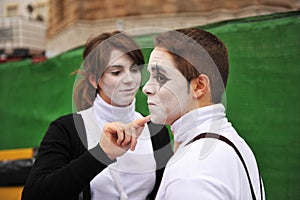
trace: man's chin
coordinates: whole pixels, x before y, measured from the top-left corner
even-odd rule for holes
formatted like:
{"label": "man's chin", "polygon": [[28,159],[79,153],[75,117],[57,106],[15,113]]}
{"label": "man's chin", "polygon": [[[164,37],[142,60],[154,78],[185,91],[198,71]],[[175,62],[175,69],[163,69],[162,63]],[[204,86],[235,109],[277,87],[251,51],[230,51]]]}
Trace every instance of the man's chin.
{"label": "man's chin", "polygon": [[160,116],[156,116],[152,114],[151,115],[151,121],[156,124],[160,124],[165,125],[166,123],[166,119],[164,118],[158,117]]}

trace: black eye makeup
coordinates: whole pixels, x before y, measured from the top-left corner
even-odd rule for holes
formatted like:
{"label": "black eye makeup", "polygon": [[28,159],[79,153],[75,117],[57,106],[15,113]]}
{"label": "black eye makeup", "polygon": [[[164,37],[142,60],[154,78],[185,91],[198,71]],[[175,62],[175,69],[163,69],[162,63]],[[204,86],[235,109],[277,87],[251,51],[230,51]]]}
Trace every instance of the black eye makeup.
{"label": "black eye makeup", "polygon": [[156,65],[153,70],[154,72],[154,74],[153,79],[154,77],[159,84],[160,86],[160,88],[170,80],[172,79],[167,78],[161,71],[161,67],[159,67],[156,63]]}

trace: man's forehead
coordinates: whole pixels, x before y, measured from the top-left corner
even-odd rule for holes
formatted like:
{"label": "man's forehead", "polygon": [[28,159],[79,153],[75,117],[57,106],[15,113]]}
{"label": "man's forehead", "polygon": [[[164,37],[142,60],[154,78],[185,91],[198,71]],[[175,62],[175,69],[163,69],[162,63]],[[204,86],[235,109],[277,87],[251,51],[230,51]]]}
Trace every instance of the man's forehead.
{"label": "man's forehead", "polygon": [[155,48],[151,53],[149,61],[148,70],[156,69],[160,68],[161,69],[170,68],[170,67],[174,68],[175,66],[169,53],[166,52],[166,50],[159,48]]}
{"label": "man's forehead", "polygon": [[159,58],[166,57],[170,58],[170,56],[166,49],[159,47],[155,47],[151,53],[150,56],[150,58]]}

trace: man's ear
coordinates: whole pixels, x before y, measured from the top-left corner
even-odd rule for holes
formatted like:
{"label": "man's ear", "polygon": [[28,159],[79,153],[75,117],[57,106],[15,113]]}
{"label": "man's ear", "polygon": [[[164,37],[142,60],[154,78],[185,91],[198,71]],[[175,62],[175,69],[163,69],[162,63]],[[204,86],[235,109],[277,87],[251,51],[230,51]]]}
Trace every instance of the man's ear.
{"label": "man's ear", "polygon": [[97,89],[97,87],[98,83],[97,83],[95,75],[89,75],[89,81],[94,88]]}
{"label": "man's ear", "polygon": [[210,83],[209,85],[209,80],[208,76],[204,74],[200,74],[199,76],[193,79],[192,78],[191,85],[193,92],[193,97],[196,99],[198,99],[209,91]]}

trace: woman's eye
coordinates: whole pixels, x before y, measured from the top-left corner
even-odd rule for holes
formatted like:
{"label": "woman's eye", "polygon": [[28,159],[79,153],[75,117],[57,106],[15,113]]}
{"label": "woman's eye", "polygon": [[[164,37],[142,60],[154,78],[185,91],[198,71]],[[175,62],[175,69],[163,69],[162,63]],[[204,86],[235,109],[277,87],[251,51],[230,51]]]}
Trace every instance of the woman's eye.
{"label": "woman's eye", "polygon": [[135,65],[131,67],[130,70],[132,72],[139,72],[140,70],[140,68],[136,65]]}
{"label": "woman's eye", "polygon": [[110,73],[115,76],[117,76],[122,72],[118,70],[119,71],[111,71]]}

